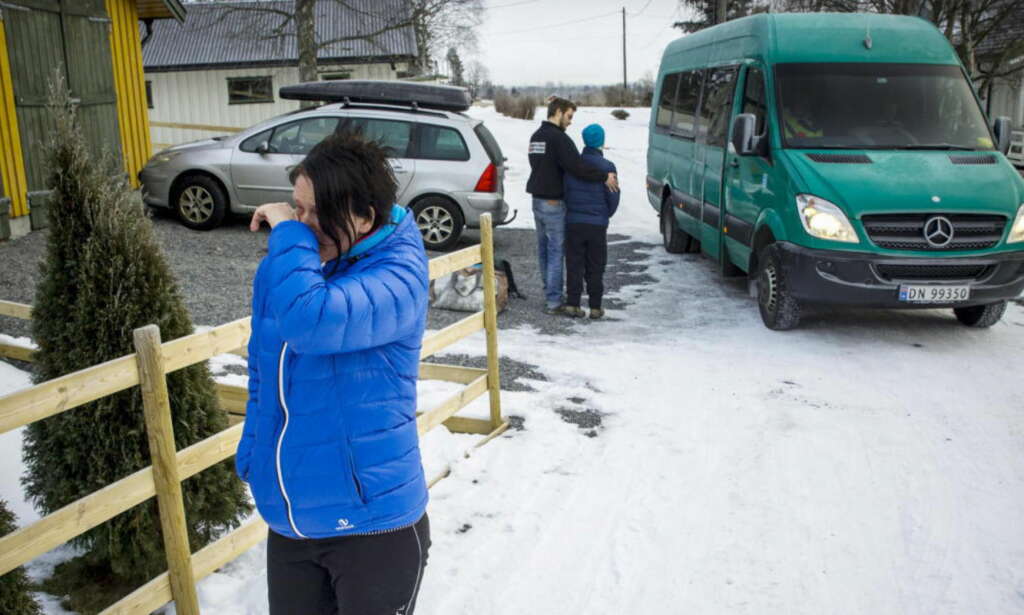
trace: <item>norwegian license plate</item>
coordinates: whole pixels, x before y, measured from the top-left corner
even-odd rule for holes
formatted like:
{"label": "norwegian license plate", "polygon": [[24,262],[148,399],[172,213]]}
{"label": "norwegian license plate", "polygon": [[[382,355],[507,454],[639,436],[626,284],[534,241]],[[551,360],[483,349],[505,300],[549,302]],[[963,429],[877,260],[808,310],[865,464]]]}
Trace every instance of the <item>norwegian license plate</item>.
{"label": "norwegian license plate", "polygon": [[950,303],[966,301],[970,298],[970,286],[906,285],[900,285],[899,298],[900,302],[921,303]]}

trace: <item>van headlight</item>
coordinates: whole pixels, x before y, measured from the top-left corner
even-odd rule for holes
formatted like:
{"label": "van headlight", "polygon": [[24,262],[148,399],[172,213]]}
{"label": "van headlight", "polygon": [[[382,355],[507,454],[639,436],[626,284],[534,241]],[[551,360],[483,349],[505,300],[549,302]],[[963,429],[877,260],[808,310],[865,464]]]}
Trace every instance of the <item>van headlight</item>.
{"label": "van headlight", "polygon": [[796,202],[800,219],[807,233],[814,237],[828,240],[852,243],[860,243],[857,235],[845,214],[838,206],[828,201],[812,195],[801,194],[796,196]]}
{"label": "van headlight", "polygon": [[1016,243],[1024,241],[1024,205],[1021,205],[1017,213],[1016,218],[1011,228],[1007,242],[1008,243]]}

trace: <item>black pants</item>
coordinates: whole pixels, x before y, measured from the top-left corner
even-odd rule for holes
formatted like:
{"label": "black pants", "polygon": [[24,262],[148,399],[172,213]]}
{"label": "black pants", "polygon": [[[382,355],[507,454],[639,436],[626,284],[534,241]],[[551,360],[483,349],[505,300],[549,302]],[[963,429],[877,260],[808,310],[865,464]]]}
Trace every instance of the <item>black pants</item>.
{"label": "black pants", "polygon": [[317,539],[291,539],[269,531],[267,561],[270,615],[412,615],[426,562],[430,543],[428,518],[425,514],[414,526],[386,534]]}
{"label": "black pants", "polygon": [[567,305],[580,307],[585,278],[589,308],[600,308],[604,291],[603,277],[607,261],[607,227],[589,224],[569,223],[566,229]]}

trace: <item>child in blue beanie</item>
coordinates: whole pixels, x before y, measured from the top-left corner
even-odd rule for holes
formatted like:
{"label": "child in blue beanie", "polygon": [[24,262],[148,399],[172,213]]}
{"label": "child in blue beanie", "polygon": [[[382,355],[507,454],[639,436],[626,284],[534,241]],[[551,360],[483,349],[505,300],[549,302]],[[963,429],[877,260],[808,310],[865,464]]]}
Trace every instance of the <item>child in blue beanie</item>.
{"label": "child in blue beanie", "polygon": [[[603,318],[602,299],[604,290],[603,277],[607,262],[607,227],[619,204],[620,192],[611,192],[605,184],[579,180],[570,174],[566,174],[564,196],[566,207],[566,243],[565,252],[567,276],[567,300],[564,314],[573,317],[582,317],[581,299],[585,280],[591,319]],[[609,173],[617,173],[615,165],[604,157],[602,152],[605,142],[605,132],[599,124],[591,124],[583,129],[584,148],[581,157],[588,165]]]}

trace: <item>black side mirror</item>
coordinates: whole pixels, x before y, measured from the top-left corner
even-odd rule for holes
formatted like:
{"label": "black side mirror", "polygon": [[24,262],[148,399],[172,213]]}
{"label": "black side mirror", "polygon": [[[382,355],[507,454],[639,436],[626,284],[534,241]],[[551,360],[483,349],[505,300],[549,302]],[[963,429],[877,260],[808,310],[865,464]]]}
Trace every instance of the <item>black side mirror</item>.
{"label": "black side mirror", "polygon": [[736,116],[733,121],[731,136],[731,144],[736,154],[742,156],[748,156],[758,154],[758,138],[755,134],[756,126],[756,117],[754,114],[744,113]]}
{"label": "black side mirror", "polygon": [[268,141],[263,141],[258,145],[256,149],[256,153],[263,155],[271,152]]}
{"label": "black side mirror", "polygon": [[1008,153],[1011,141],[1011,136],[1012,127],[1009,117],[998,117],[994,120],[993,127],[993,132],[996,139],[996,149],[1005,155]]}

